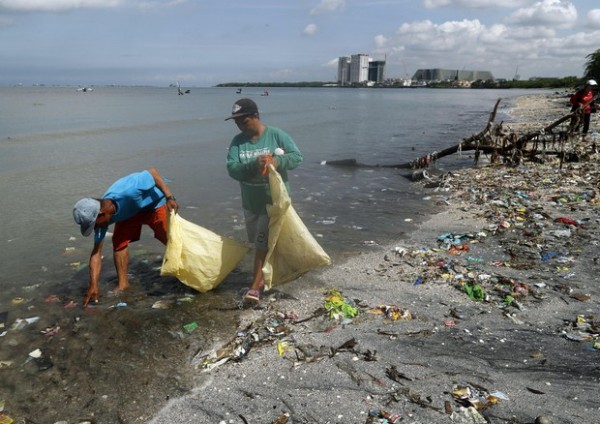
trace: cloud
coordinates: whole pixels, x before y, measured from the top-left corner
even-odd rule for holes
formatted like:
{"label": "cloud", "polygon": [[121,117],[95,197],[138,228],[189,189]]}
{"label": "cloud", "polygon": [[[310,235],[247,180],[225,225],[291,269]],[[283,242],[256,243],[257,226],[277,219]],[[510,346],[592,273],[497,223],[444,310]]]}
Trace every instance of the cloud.
{"label": "cloud", "polygon": [[139,3],[139,7],[142,9],[150,9],[174,7],[188,2],[188,0],[153,0],[151,1],[144,1]]}
{"label": "cloud", "polygon": [[427,8],[433,8],[449,6],[455,6],[469,8],[481,8],[502,7],[506,8],[523,7],[531,2],[527,0],[423,0],[423,6]]}
{"label": "cloud", "polygon": [[506,23],[517,25],[552,25],[561,28],[570,28],[577,22],[577,11],[575,7],[571,2],[558,0],[543,0],[535,3],[530,7],[520,9],[515,12],[506,19]]}
{"label": "cloud", "polygon": [[62,11],[73,9],[92,8],[109,8],[118,6],[122,4],[122,0],[0,0],[0,10],[23,11],[28,12],[41,11],[45,12]]}
{"label": "cloud", "polygon": [[375,36],[374,41],[375,41],[375,45],[377,50],[380,50],[385,47],[386,44],[388,40],[386,37],[380,34],[380,35]]}
{"label": "cloud", "polygon": [[[387,54],[389,65],[399,67],[407,63],[413,68],[445,68],[454,69],[491,70],[495,77],[513,77],[517,63],[521,73],[536,76],[556,76],[577,75],[577,70],[565,71],[564,63],[579,63],[590,53],[596,50],[600,36],[600,25],[596,31],[586,31],[582,28],[580,32],[566,35],[561,32],[557,25],[509,25],[502,23],[486,25],[476,19],[472,20],[465,20],[437,23],[427,20],[407,22],[399,26],[393,34],[377,35],[374,40],[374,52]],[[600,10],[588,16],[588,21],[600,23]],[[554,5],[553,1],[536,2],[532,7]],[[570,3],[563,2],[562,7],[569,7]]]}
{"label": "cloud", "polygon": [[320,3],[310,11],[310,15],[315,15],[327,12],[333,12],[344,9],[346,4],[345,5],[345,0],[320,0]]}
{"label": "cloud", "polygon": [[592,28],[600,28],[600,9],[593,9],[588,12],[587,17],[587,21],[588,25]]}
{"label": "cloud", "polygon": [[333,59],[332,59],[325,64],[324,66],[327,67],[337,68],[339,60],[339,58],[337,57]]}
{"label": "cloud", "polygon": [[303,32],[303,34],[307,36],[311,36],[315,35],[318,30],[318,29],[316,24],[308,24],[305,28]]}

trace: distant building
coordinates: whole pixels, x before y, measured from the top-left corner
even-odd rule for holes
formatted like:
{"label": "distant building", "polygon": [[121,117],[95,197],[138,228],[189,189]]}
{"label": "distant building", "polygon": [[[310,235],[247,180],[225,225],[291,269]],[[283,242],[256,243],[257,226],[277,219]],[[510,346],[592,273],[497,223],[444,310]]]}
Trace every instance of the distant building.
{"label": "distant building", "polygon": [[418,69],[412,78],[413,80],[429,82],[438,82],[461,81],[461,85],[465,85],[465,82],[471,82],[481,80],[486,81],[495,79],[490,71],[479,71],[457,70],[435,68],[433,69]]}
{"label": "distant building", "polygon": [[386,61],[370,61],[368,71],[368,81],[373,82],[379,84],[383,83],[385,80],[385,67]]}
{"label": "distant building", "polygon": [[350,82],[349,77],[350,69],[350,65],[351,57],[343,56],[338,58],[338,75],[337,79],[340,86],[348,85]]}
{"label": "distant building", "polygon": [[383,83],[385,79],[385,61],[372,61],[367,54],[356,54],[349,56],[342,56],[338,58],[338,73],[337,77],[339,86],[368,84]]}
{"label": "distant building", "polygon": [[350,67],[350,82],[355,84],[358,83],[366,83],[368,80],[369,60],[369,56],[366,54],[356,54],[351,56]]}

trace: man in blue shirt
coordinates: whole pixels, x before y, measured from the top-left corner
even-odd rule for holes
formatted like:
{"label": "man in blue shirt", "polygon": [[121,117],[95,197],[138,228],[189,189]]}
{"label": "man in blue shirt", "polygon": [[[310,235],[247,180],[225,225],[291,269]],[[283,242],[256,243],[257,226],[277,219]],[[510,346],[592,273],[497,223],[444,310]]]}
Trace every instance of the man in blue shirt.
{"label": "man in blue shirt", "polygon": [[90,198],[83,198],[76,203],[73,210],[73,216],[76,223],[80,225],[82,235],[87,237],[94,231],[94,246],[89,260],[90,278],[89,287],[82,306],[87,307],[90,300],[98,301],[99,293],[98,285],[102,264],[102,246],[109,224],[116,223],[112,239],[115,265],[118,279],[118,292],[129,289],[128,274],[128,244],[140,239],[142,225],[148,225],[154,232],[154,236],[165,245],[167,241],[167,211],[177,211],[179,206],[168,185],[156,169],[150,168],[144,171],[131,174],[120,179],[111,185],[100,199]]}

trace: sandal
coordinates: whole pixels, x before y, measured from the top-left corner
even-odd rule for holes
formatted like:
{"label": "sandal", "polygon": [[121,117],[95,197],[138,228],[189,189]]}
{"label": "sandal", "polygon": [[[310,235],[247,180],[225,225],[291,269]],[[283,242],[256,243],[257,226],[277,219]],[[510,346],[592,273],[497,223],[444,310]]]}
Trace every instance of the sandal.
{"label": "sandal", "polygon": [[258,303],[261,299],[261,294],[260,290],[255,290],[251,289],[245,294],[244,299],[245,301],[249,301]]}
{"label": "sandal", "polygon": [[262,280],[259,285],[259,289],[249,289],[246,293],[243,300],[258,303],[261,301],[262,297],[262,292],[264,287],[264,283]]}

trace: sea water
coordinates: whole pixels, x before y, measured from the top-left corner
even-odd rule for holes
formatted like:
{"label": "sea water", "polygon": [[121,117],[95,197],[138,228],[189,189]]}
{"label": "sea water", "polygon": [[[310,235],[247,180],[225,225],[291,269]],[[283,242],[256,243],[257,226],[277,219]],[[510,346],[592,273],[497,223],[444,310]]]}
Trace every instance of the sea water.
{"label": "sea water", "polygon": [[[138,87],[97,87],[91,92],[80,92],[72,87],[1,87],[0,92],[0,277],[0,307],[27,290],[71,282],[75,273],[86,267],[93,240],[82,237],[72,217],[73,204],[82,196],[100,197],[113,181],[132,172],[155,166],[168,181],[179,203],[181,216],[217,233],[242,241],[246,241],[238,183],[228,176],[225,166],[226,148],[238,130],[232,121],[223,121],[230,113],[232,104],[240,97],[252,97],[258,104],[263,122],[283,129],[290,134],[304,155],[304,162],[290,173],[292,201],[304,223],[334,260],[340,260],[358,250],[395,241],[415,228],[416,222],[436,208],[406,177],[412,171],[404,169],[360,167],[347,169],[321,164],[325,161],[353,159],[366,164],[399,165],[454,144],[484,128],[497,99],[503,98],[497,122],[503,118],[512,98],[531,92],[491,90],[281,88],[270,89],[270,96],[262,96],[263,90],[247,88],[239,95],[234,88],[196,88],[181,97],[174,88]],[[144,229],[142,240],[131,247],[160,258],[165,248]],[[450,168],[471,163],[467,159],[446,158],[436,166]],[[113,268],[110,246],[104,246],[104,268]]]}

